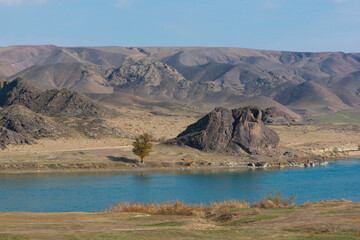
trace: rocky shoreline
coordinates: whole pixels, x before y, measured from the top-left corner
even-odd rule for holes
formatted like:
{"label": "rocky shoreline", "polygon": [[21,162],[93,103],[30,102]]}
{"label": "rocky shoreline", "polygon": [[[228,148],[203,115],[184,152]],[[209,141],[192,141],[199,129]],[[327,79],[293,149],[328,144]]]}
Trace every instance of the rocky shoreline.
{"label": "rocky shoreline", "polygon": [[114,171],[146,171],[169,170],[179,171],[188,170],[232,169],[272,169],[295,168],[302,168],[322,166],[328,165],[329,161],[320,161],[305,163],[301,163],[289,160],[286,164],[282,164],[280,165],[269,162],[240,162],[237,165],[230,162],[228,164],[210,165],[186,166],[170,166],[166,167],[162,166],[143,166],[135,164],[127,166],[115,163],[51,163],[47,164],[27,163],[0,163],[0,173],[24,173],[69,172],[85,172],[89,171],[93,172]]}
{"label": "rocky shoreline", "polygon": [[263,162],[249,163],[247,166],[250,168],[262,168],[277,167],[281,168],[288,167],[298,167],[303,168],[319,166],[325,166],[329,164],[328,162],[323,160],[318,160],[320,161],[316,161],[305,163],[300,163],[293,161],[288,161],[288,163],[287,164],[271,165],[271,164],[267,162]]}

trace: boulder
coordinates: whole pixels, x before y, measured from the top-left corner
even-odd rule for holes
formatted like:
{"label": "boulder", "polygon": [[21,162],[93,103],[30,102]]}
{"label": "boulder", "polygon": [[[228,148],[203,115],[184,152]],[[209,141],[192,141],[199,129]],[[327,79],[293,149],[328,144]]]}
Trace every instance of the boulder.
{"label": "boulder", "polygon": [[277,148],[280,140],[279,135],[271,129],[265,126],[262,120],[262,111],[256,107],[247,107],[230,110],[220,107],[215,109],[195,123],[190,126],[176,138],[176,142],[204,151],[216,151],[225,152],[233,155],[250,154],[262,154],[273,150]]}
{"label": "boulder", "polygon": [[269,163],[265,162],[259,162],[258,164],[257,162],[255,166],[261,168],[265,168],[269,166]]}

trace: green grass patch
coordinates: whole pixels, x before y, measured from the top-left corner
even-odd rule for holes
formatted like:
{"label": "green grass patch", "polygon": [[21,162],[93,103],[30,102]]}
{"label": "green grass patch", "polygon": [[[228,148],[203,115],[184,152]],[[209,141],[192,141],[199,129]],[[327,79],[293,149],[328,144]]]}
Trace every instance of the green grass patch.
{"label": "green grass patch", "polygon": [[284,231],[294,233],[298,233],[302,231],[299,229],[284,229]]}
{"label": "green grass patch", "polygon": [[132,217],[125,220],[129,221],[139,221],[146,220],[142,217]]}
{"label": "green grass patch", "polygon": [[174,226],[172,227],[177,226],[183,226],[184,224],[185,223],[177,222],[160,222],[162,223],[149,224],[145,225],[141,225],[139,226],[155,227],[159,227]]}
{"label": "green grass patch", "polygon": [[281,240],[308,240],[306,239],[317,240],[353,240],[360,239],[357,237],[345,235],[333,234],[319,234],[319,235],[301,236],[294,237],[290,238],[284,238]]}
{"label": "green grass patch", "polygon": [[313,119],[328,122],[342,122],[359,123],[360,121],[360,110],[347,110],[345,111],[337,112],[333,113],[329,113],[324,115],[315,116],[311,118]]}
{"label": "green grass patch", "polygon": [[352,228],[350,229],[345,229],[341,231],[344,233],[359,233],[359,237],[360,235],[360,231]]}
{"label": "green grass patch", "polygon": [[284,214],[290,214],[295,212],[297,211],[293,208],[262,208],[261,211],[268,212],[272,212],[276,211],[276,212]]}
{"label": "green grass patch", "polygon": [[240,208],[236,209],[232,209],[228,211],[231,213],[238,212],[246,211],[250,209],[248,208]]}
{"label": "green grass patch", "polygon": [[63,229],[67,228],[62,225],[58,224],[27,224],[25,225],[6,225],[0,226],[0,229],[35,229],[45,229],[49,228],[58,229]]}
{"label": "green grass patch", "polygon": [[348,210],[339,210],[337,211],[333,211],[321,212],[320,215],[330,215],[345,214],[350,214],[350,215],[354,214],[358,214],[360,212],[356,212]]}
{"label": "green grass patch", "polygon": [[251,218],[245,218],[233,221],[228,225],[235,226],[240,224],[244,224],[251,223],[261,221],[269,220],[278,218],[279,216],[270,215],[267,215],[263,216],[259,216]]}
{"label": "green grass patch", "polygon": [[0,234],[0,239],[3,240],[26,240],[31,239],[24,236],[15,234],[14,234]]}

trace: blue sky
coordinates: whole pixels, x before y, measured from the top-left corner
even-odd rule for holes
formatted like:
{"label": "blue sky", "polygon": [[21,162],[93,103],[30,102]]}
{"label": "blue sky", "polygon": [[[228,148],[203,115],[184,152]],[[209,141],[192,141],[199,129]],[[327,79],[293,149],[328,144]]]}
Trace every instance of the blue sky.
{"label": "blue sky", "polygon": [[295,51],[331,51],[360,52],[360,0],[0,0],[0,46],[50,44],[62,46],[209,46],[239,47],[261,49],[288,50]]}

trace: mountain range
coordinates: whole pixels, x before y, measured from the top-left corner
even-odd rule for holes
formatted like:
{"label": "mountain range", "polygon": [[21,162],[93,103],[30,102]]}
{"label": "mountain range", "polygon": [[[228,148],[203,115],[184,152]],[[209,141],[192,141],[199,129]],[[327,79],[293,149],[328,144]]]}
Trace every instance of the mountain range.
{"label": "mountain range", "polygon": [[106,95],[123,97],[133,95],[152,100],[181,103],[211,108],[215,106],[238,107],[249,105],[258,105],[262,108],[276,106],[285,109],[283,105],[303,115],[360,108],[360,53],[326,52],[315,53],[259,50],[234,48],[166,47],[68,47],[46,46],[13,46],[0,49],[0,77],[9,81],[21,76],[43,90],[65,88],[99,98],[106,99]]}

